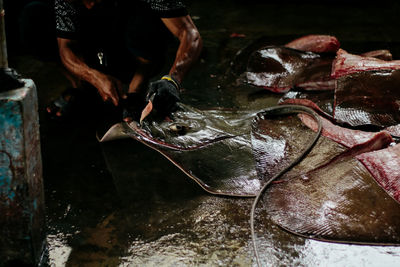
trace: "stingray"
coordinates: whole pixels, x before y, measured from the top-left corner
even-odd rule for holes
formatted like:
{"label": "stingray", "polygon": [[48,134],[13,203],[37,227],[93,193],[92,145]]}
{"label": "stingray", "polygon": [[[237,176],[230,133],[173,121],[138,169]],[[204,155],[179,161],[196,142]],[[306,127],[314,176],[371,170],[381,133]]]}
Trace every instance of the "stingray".
{"label": "stingray", "polygon": [[[201,186],[206,191],[213,194],[230,196],[253,197],[257,194],[264,184],[263,178],[257,175],[253,154],[251,135],[251,121],[258,111],[238,111],[216,110],[202,111],[180,104],[181,110],[173,114],[173,122],[147,122],[141,126],[135,122],[129,123],[120,123],[113,126],[99,141],[103,142],[123,138],[132,138],[139,141],[160,153]],[[317,116],[313,111],[305,107],[281,106],[265,109],[264,113],[274,116],[304,112]],[[175,131],[178,125],[182,132]]]}
{"label": "stingray", "polygon": [[[304,160],[267,189],[262,200],[263,207],[272,220],[284,229],[297,235],[320,240],[351,243],[386,244],[400,244],[400,205],[378,185],[373,174],[357,159],[364,157],[371,159],[368,151],[376,151],[371,153],[382,153],[393,140],[387,132],[371,133],[341,129],[341,135],[335,134],[336,127],[324,121],[323,137],[321,137],[316,146]],[[280,135],[273,126],[278,122],[272,120],[261,120],[254,130],[263,134],[264,148],[254,147],[256,158],[258,174],[265,177],[272,176],[278,167],[287,164],[287,158],[280,155],[286,154],[290,155],[299,149],[300,139],[310,138],[306,135],[299,135],[298,132],[304,132],[304,124],[294,118],[285,118],[279,122],[284,127],[290,127],[292,134],[288,133],[286,137],[286,145],[279,156],[272,153],[265,157],[265,147],[279,147],[280,141],[275,137]],[[399,167],[397,165],[392,172],[398,172]],[[384,165],[378,169],[385,169]],[[335,136],[336,141],[331,140]]]}
{"label": "stingray", "polygon": [[[387,146],[394,141],[388,132],[375,133],[344,129],[332,124],[327,120],[320,118],[324,126],[322,134],[327,137],[322,137],[308,155],[296,166],[281,176],[280,170],[292,164],[304,145],[313,135],[306,128],[317,130],[320,126],[313,120],[301,115],[302,121],[295,117],[282,117],[277,121],[267,117],[257,116],[253,124],[252,135],[252,142],[258,175],[268,181],[260,192],[253,204],[251,214],[251,226],[254,246],[257,262],[259,258],[255,236],[254,223],[256,204],[264,190],[266,190],[262,203],[268,217],[279,226],[290,232],[304,237],[334,242],[380,244],[400,244],[400,205],[385,192],[374,180],[380,181],[380,177],[374,177],[355,157]],[[400,187],[392,186],[388,193],[400,193]],[[386,167],[380,162],[372,161],[381,169]],[[394,167],[391,172],[399,172],[399,167]]]}
{"label": "stingray", "polygon": [[302,90],[293,90],[283,95],[279,102],[281,104],[289,104],[304,105],[314,109],[321,115],[339,124],[355,128],[374,130],[384,129],[389,132],[394,136],[400,137],[400,90],[398,90],[400,83],[400,70],[380,70],[378,71],[363,71],[346,75],[337,79],[335,91],[315,91],[311,92]]}
{"label": "stingray", "polygon": [[340,123],[345,123],[351,126],[371,126],[377,128],[382,128],[400,124],[400,70],[390,70],[384,71],[364,71],[350,74],[340,77],[337,81],[337,85],[335,91],[335,99],[334,118]]}
{"label": "stingray", "polygon": [[267,46],[253,52],[250,56],[248,60],[246,75],[246,79],[249,84],[267,89],[273,92],[281,93],[286,92],[295,86],[310,90],[332,90],[334,87],[334,81],[330,78],[331,66],[334,56],[327,54],[319,54],[311,52],[306,52],[290,48],[279,46]]}
{"label": "stingray", "polygon": [[[307,35],[299,38],[290,42],[283,46],[261,45],[258,42],[257,45],[249,46],[246,53],[240,53],[238,56],[242,62],[247,56],[247,66],[245,71],[243,70],[245,78],[243,80],[249,84],[269,90],[276,93],[285,93],[292,89],[299,88],[312,91],[331,90],[335,90],[335,79],[349,72],[354,72],[362,70],[385,68],[383,69],[396,69],[399,65],[398,61],[391,61],[392,56],[389,50],[376,50],[367,52],[360,55],[352,55],[339,48],[340,44],[338,40],[333,36],[323,35]],[[248,50],[255,49],[250,53]],[[335,51],[337,54],[335,58]]]}
{"label": "stingray", "polygon": [[250,130],[251,118],[255,115],[256,111],[240,111],[218,110],[201,111],[180,103],[180,110],[172,114],[173,122],[144,121],[143,125],[133,122],[128,124],[123,122],[113,126],[99,141],[103,142],[123,138],[132,138],[159,152],[209,193],[219,195],[252,197],[261,187],[262,183],[256,174],[254,162],[252,156],[250,137]]}

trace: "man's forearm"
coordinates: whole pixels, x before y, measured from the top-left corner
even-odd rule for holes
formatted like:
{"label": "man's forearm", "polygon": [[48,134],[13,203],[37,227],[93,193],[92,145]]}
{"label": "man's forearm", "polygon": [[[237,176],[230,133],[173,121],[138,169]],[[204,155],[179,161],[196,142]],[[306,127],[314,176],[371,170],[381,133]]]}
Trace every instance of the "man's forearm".
{"label": "man's forearm", "polygon": [[194,63],[199,58],[202,48],[202,40],[200,35],[197,29],[189,16],[180,18],[164,19],[163,20],[166,25],[174,35],[178,37],[180,44],[176,54],[176,57],[172,67],[171,68],[169,74],[175,78],[179,83],[181,83],[185,75]]}
{"label": "man's forearm", "polygon": [[58,38],[59,50],[61,59],[66,68],[74,75],[80,79],[88,82],[97,88],[97,89],[104,101],[110,100],[117,106],[119,101],[119,97],[118,90],[121,90],[122,87],[120,81],[112,77],[94,69],[89,67],[84,61],[71,47],[74,43],[73,41],[65,39]]}
{"label": "man's forearm", "polygon": [[62,39],[58,40],[61,60],[64,65],[67,69],[69,71],[74,75],[80,79],[88,82],[96,87],[99,83],[97,76],[101,75],[99,71],[89,67],[79,55],[75,52],[73,50],[71,42],[68,40]]}
{"label": "man's forearm", "polygon": [[196,62],[200,55],[202,47],[202,41],[197,31],[192,33],[186,32],[181,40],[176,56],[174,63],[170,70],[169,74],[175,78],[180,84],[184,77],[194,62]]}

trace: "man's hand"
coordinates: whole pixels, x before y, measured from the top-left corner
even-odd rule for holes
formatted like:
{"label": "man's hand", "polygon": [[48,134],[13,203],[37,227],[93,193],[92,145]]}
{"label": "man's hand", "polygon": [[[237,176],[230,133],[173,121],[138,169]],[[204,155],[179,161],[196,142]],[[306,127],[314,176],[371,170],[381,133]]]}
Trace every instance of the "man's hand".
{"label": "man's hand", "polygon": [[111,101],[116,107],[118,104],[120,96],[125,97],[122,93],[122,85],[120,81],[113,77],[105,74],[99,71],[88,66],[83,59],[79,54],[79,43],[75,40],[65,39],[61,38],[57,38],[61,60],[66,68],[75,76],[80,79],[88,82],[97,88],[98,91],[104,101]]}
{"label": "man's hand", "polygon": [[108,75],[98,72],[96,79],[96,83],[94,84],[103,100],[104,101],[110,101],[116,106],[118,106],[120,96],[123,96],[122,87],[122,82],[117,79],[109,75]]}
{"label": "man's hand", "polygon": [[179,91],[180,87],[179,83],[170,76],[163,76],[160,80],[151,83],[146,98],[147,101],[152,100],[153,108],[159,113],[166,116],[174,110],[176,103],[180,101]]}

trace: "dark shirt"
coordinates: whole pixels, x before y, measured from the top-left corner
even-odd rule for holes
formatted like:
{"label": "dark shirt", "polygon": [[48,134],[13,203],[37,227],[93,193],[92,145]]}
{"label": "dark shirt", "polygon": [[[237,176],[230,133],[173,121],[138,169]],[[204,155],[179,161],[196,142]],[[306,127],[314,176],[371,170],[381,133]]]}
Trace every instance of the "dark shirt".
{"label": "dark shirt", "polygon": [[60,38],[79,40],[81,54],[88,65],[95,68],[99,68],[98,56],[100,51],[103,55],[109,72],[114,75],[120,74],[130,68],[135,57],[141,57],[156,62],[160,66],[164,60],[173,36],[161,20],[163,18],[186,16],[188,12],[182,2],[178,0],[105,0],[88,11],[80,0],[71,3],[67,0],[55,0],[56,35]]}
{"label": "dark shirt", "polygon": [[[167,18],[184,16],[188,14],[185,6],[181,1],[177,0],[115,0],[113,1],[108,1],[109,6],[111,3],[111,11],[110,7],[106,7],[110,16],[114,13],[118,16],[124,15],[131,16],[141,14],[141,16],[145,15],[154,19],[159,18]],[[55,0],[55,13],[57,37],[69,39],[77,39],[79,32],[83,30],[85,17],[91,16],[87,14],[94,13],[85,9],[80,1],[77,3],[72,3],[67,0]],[[112,23],[112,21],[107,21],[107,23]]]}

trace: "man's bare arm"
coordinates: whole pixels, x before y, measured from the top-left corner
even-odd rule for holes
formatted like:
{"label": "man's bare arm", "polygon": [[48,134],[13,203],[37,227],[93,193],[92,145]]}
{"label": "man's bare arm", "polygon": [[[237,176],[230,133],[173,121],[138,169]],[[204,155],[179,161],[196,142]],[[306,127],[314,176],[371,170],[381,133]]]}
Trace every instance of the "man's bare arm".
{"label": "man's bare arm", "polygon": [[103,100],[106,101],[111,100],[114,105],[118,105],[119,98],[118,93],[118,88],[121,86],[118,80],[115,79],[88,66],[80,56],[74,51],[76,48],[77,42],[69,39],[57,38],[59,49],[60,56],[63,63],[68,70],[74,75],[80,79],[88,82],[97,88]]}
{"label": "man's bare arm", "polygon": [[173,18],[162,18],[162,20],[168,29],[179,39],[180,43],[173,66],[171,68],[169,74],[180,83],[182,82],[183,78],[193,64],[198,58],[202,49],[202,40],[200,35],[197,29],[189,15],[188,16]]}

